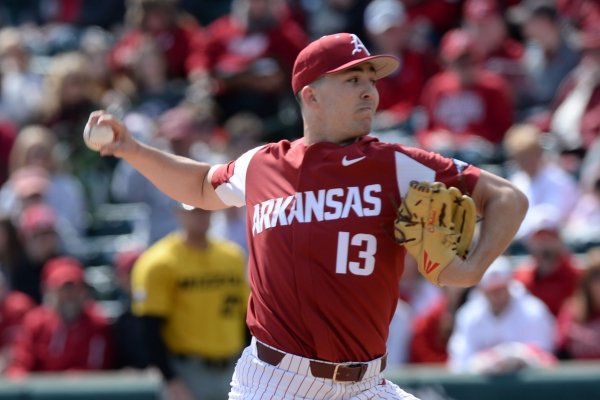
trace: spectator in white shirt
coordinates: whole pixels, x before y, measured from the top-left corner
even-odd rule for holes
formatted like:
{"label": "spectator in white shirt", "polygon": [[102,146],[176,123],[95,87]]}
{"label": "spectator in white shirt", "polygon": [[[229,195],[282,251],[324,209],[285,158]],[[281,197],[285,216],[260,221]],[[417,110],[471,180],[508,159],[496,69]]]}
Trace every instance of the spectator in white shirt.
{"label": "spectator in white shirt", "polygon": [[557,217],[557,221],[562,224],[572,211],[577,200],[579,191],[576,179],[560,166],[542,144],[544,134],[536,126],[529,124],[519,124],[510,128],[504,139],[504,146],[508,159],[514,163],[514,169],[509,175],[509,180],[526,195],[529,201],[529,209],[515,239],[522,239],[530,234],[533,225],[540,215],[552,215]]}
{"label": "spectator in white shirt", "polygon": [[493,263],[485,274],[473,295],[457,312],[455,327],[448,344],[449,360],[449,368],[455,372],[509,372],[528,365],[542,365],[552,361],[555,320],[542,301],[526,292],[522,286],[512,279],[512,267],[508,258],[500,257]]}

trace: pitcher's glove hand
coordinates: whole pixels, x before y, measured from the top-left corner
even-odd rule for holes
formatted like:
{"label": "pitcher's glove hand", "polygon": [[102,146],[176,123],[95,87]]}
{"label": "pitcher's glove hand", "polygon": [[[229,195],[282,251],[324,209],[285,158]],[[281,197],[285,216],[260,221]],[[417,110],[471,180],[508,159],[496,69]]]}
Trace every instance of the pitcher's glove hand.
{"label": "pitcher's glove hand", "polygon": [[440,274],[451,262],[455,256],[466,258],[472,240],[477,219],[475,204],[469,196],[463,194],[455,187],[446,188],[445,184],[438,182],[420,182],[412,181],[398,212],[395,222],[395,237],[398,243],[402,244],[417,262],[419,272],[432,283],[438,285],[438,278]]}

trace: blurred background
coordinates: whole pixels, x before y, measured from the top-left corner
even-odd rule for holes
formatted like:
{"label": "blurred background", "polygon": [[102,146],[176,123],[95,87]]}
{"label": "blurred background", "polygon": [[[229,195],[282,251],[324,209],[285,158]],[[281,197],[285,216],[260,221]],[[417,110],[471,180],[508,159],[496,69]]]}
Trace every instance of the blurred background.
{"label": "blurred background", "polygon": [[[335,32],[356,33],[372,52],[394,53],[402,62],[398,72],[377,82],[381,97],[373,132],[380,140],[425,148],[484,168],[509,179],[527,195],[531,207],[514,241],[477,287],[467,290],[437,288],[422,278],[409,258],[400,285],[398,308],[390,329],[388,376],[423,399],[598,399],[600,390],[600,0],[0,0],[0,371],[0,399],[160,398],[164,381],[139,338],[131,309],[130,275],[139,256],[181,227],[177,205],[125,162],[93,153],[84,146],[81,134],[91,110],[105,109],[119,117],[139,140],[180,155],[211,163],[228,162],[261,143],[302,136],[301,116],[289,82],[295,55],[311,40]],[[246,253],[244,209],[211,213],[208,236],[234,243]],[[61,324],[83,316],[88,319],[76,329]]]}

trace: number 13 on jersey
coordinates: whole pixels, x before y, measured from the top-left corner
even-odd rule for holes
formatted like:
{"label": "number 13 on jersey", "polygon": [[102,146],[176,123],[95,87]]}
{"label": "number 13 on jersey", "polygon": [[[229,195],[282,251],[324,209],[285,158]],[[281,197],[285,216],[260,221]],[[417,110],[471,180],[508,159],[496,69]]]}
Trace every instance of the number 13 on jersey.
{"label": "number 13 on jersey", "polygon": [[[338,235],[336,264],[336,273],[341,274],[345,274],[349,273],[362,276],[367,276],[373,273],[375,265],[375,256],[377,249],[377,240],[374,235],[362,233],[352,234],[348,232],[339,232]],[[359,248],[357,260],[348,260],[351,247],[355,247]]]}

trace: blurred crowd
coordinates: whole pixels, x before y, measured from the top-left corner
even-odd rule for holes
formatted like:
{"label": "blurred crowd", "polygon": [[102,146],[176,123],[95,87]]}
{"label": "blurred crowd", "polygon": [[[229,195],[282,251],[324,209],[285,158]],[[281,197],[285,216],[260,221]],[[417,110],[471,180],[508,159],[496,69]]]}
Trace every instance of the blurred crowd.
{"label": "blurred crowd", "polygon": [[[390,359],[395,366],[411,363],[444,363],[456,371],[506,369],[531,365],[551,365],[558,359],[600,358],[600,103],[600,2],[593,0],[106,0],[7,0],[0,3],[0,358],[6,373],[17,376],[36,371],[158,366],[167,379],[172,373],[159,358],[136,352],[136,336],[114,333],[148,329],[148,324],[132,327],[144,313],[131,314],[132,291],[129,277],[137,257],[188,226],[178,204],[164,195],[127,163],[92,152],[84,146],[81,133],[91,111],[104,108],[120,118],[139,140],[183,156],[213,163],[227,161],[262,143],[302,136],[300,113],[290,85],[290,73],[296,55],[310,40],[335,32],[357,33],[371,51],[394,54],[402,61],[398,72],[379,81],[380,104],[372,133],[382,140],[414,145],[463,160],[508,178],[527,195],[531,207],[514,242],[478,287],[471,290],[440,289],[425,282],[408,259],[390,337]],[[244,210],[211,213],[208,234],[246,251]],[[135,240],[121,241],[134,215],[126,210],[116,221],[106,217],[120,205],[135,205],[145,219]],[[114,288],[108,300],[90,283],[91,271],[99,265],[107,266]],[[120,305],[107,313],[105,299]],[[165,313],[154,327],[169,323]],[[238,338],[229,353],[241,350]]]}

